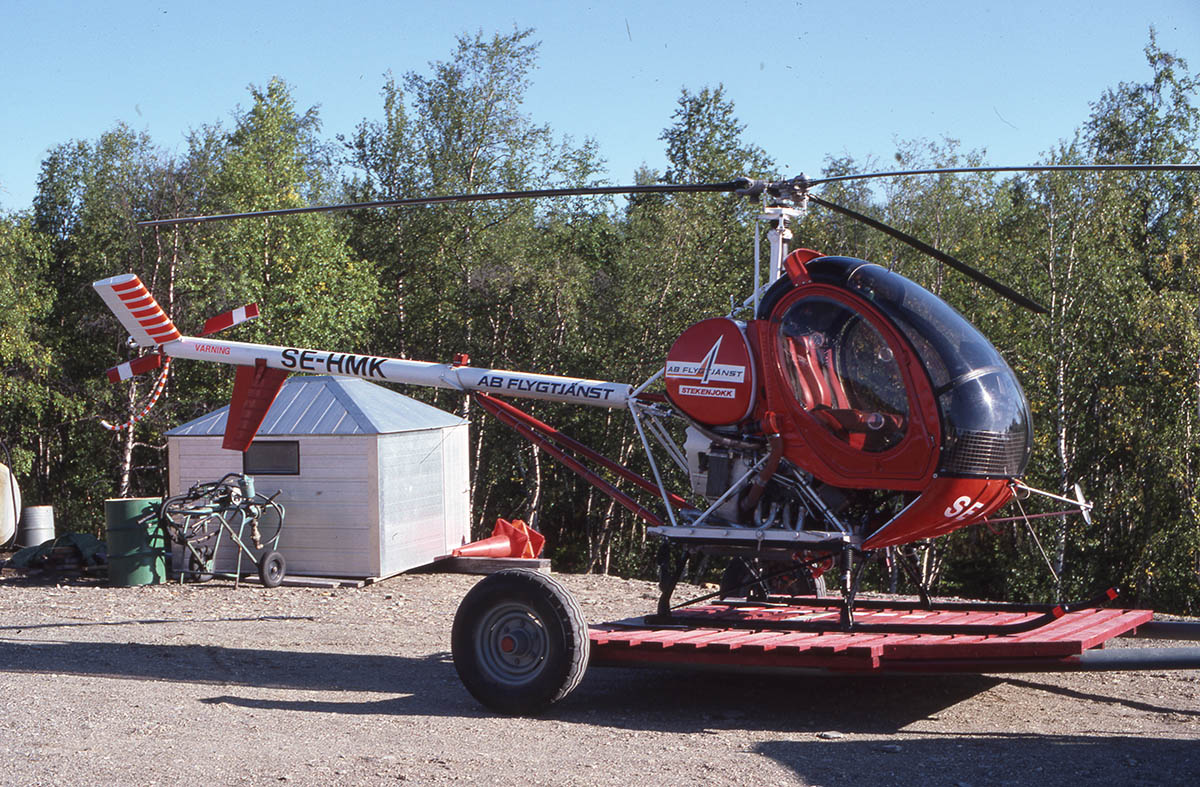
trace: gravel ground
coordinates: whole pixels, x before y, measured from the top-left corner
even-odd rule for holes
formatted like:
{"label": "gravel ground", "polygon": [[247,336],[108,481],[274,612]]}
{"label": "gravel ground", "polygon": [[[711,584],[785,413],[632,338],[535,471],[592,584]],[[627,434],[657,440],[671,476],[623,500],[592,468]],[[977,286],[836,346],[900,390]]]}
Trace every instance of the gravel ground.
{"label": "gravel ground", "polygon": [[[224,583],[107,588],[93,580],[65,580],[59,584],[0,576],[0,784],[49,785],[208,783],[376,784],[465,782],[503,785],[698,784],[809,785],[1200,784],[1200,671],[887,678],[749,675],[618,669],[592,669],[576,691],[540,718],[500,718],[478,705],[461,686],[448,653],[450,624],[458,602],[478,577],[409,574],[360,589],[276,588]],[[656,592],[652,584],[607,577],[560,575],[592,623],[650,612]],[[1133,641],[1138,647],[1188,644]]]}

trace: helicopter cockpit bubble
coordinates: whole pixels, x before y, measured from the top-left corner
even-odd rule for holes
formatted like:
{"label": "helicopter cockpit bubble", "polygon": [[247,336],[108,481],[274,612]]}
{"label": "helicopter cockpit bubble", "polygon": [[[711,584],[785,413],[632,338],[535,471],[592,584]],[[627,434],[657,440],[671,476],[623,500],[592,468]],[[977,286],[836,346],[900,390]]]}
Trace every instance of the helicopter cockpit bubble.
{"label": "helicopter cockpit bubble", "polygon": [[929,377],[936,398],[942,429],[942,444],[938,472],[967,477],[1014,478],[1023,475],[1032,449],[1032,427],[1028,402],[1014,373],[991,343],[952,307],[915,283],[881,267],[850,258],[827,257],[811,261],[806,268],[814,281],[837,281],[865,297],[888,318],[910,342]]}

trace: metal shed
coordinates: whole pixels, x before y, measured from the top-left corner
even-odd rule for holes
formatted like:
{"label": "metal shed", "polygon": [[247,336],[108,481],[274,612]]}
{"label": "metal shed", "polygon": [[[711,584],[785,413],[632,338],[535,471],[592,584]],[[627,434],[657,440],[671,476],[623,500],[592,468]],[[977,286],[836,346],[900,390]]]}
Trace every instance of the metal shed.
{"label": "metal shed", "polygon": [[[181,494],[198,481],[213,481],[232,471],[253,475],[258,491],[269,495],[282,489],[278,499],[286,508],[286,520],[279,548],[286,558],[288,574],[366,578],[386,577],[427,563],[469,540],[468,425],[463,419],[364,380],[334,376],[296,376],[287,380],[270,408],[256,438],[245,454],[221,448],[228,406],[168,431],[169,494]],[[235,550],[228,550],[228,560],[220,559],[216,571],[231,571]]]}

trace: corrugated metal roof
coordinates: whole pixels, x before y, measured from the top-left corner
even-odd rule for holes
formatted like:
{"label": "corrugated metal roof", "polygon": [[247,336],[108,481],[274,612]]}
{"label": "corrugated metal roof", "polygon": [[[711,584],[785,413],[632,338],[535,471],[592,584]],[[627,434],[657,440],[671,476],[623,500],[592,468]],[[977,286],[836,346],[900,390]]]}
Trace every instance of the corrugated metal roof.
{"label": "corrugated metal roof", "polygon": [[[258,435],[322,435],[383,434],[445,427],[464,423],[464,419],[367,381],[355,378],[324,375],[320,376],[293,376],[285,382],[263,421]],[[204,436],[224,434],[229,407],[227,406],[168,431],[167,436]]]}

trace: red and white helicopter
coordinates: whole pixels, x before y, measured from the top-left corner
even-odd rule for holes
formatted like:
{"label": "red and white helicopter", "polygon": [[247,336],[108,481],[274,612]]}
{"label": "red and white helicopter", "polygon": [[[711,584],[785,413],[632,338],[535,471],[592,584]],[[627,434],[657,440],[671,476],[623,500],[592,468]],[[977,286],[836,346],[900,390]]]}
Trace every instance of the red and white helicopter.
{"label": "red and white helicopter", "polygon": [[[851,216],[922,250],[1024,307],[1043,312],[1042,307],[958,260],[884,224],[811,194],[810,188],[835,180],[944,172],[1155,169],[1197,171],[1196,164],[960,168],[767,183],[740,179],[726,183],[506,192],[159,220],[147,226],[354,208],[589,194],[733,192],[761,199],[770,244],[764,267],[755,248],[754,291],[730,314],[703,319],[685,330],[667,351],[662,369],[641,384],[590,379],[217,339],[210,335],[258,314],[253,305],[210,320],[198,337],[183,336],[135,275],[123,273],[93,285],[145,354],[108,372],[114,381],[160,368],[176,357],[237,366],[224,448],[246,450],[288,374],[331,373],[382,382],[452,389],[471,394],[482,407],[646,521],[649,532],[661,538],[659,617],[671,616],[671,596],[690,555],[730,556],[720,596],[823,591],[822,571],[840,560],[843,580],[842,628],[850,629],[862,566],[888,548],[923,541],[986,520],[1014,496],[1037,492],[1021,482],[1033,446],[1029,405],[1014,372],[984,335],[940,298],[904,277],[867,261],[788,247],[789,223],[812,203]],[[530,692],[557,700],[580,680],[587,647],[579,608],[550,577],[498,575],[483,582],[464,599],[454,637],[456,665],[472,693],[495,707],[524,707]],[[626,410],[648,458],[651,479],[636,474],[504,401],[525,398]],[[676,465],[690,481],[683,493],[666,487],[663,463]],[[1086,515],[1090,507],[1076,487],[1076,497],[1038,492]],[[614,486],[614,476],[659,499],[656,506]],[[507,706],[503,698],[519,693],[525,699]]]}

